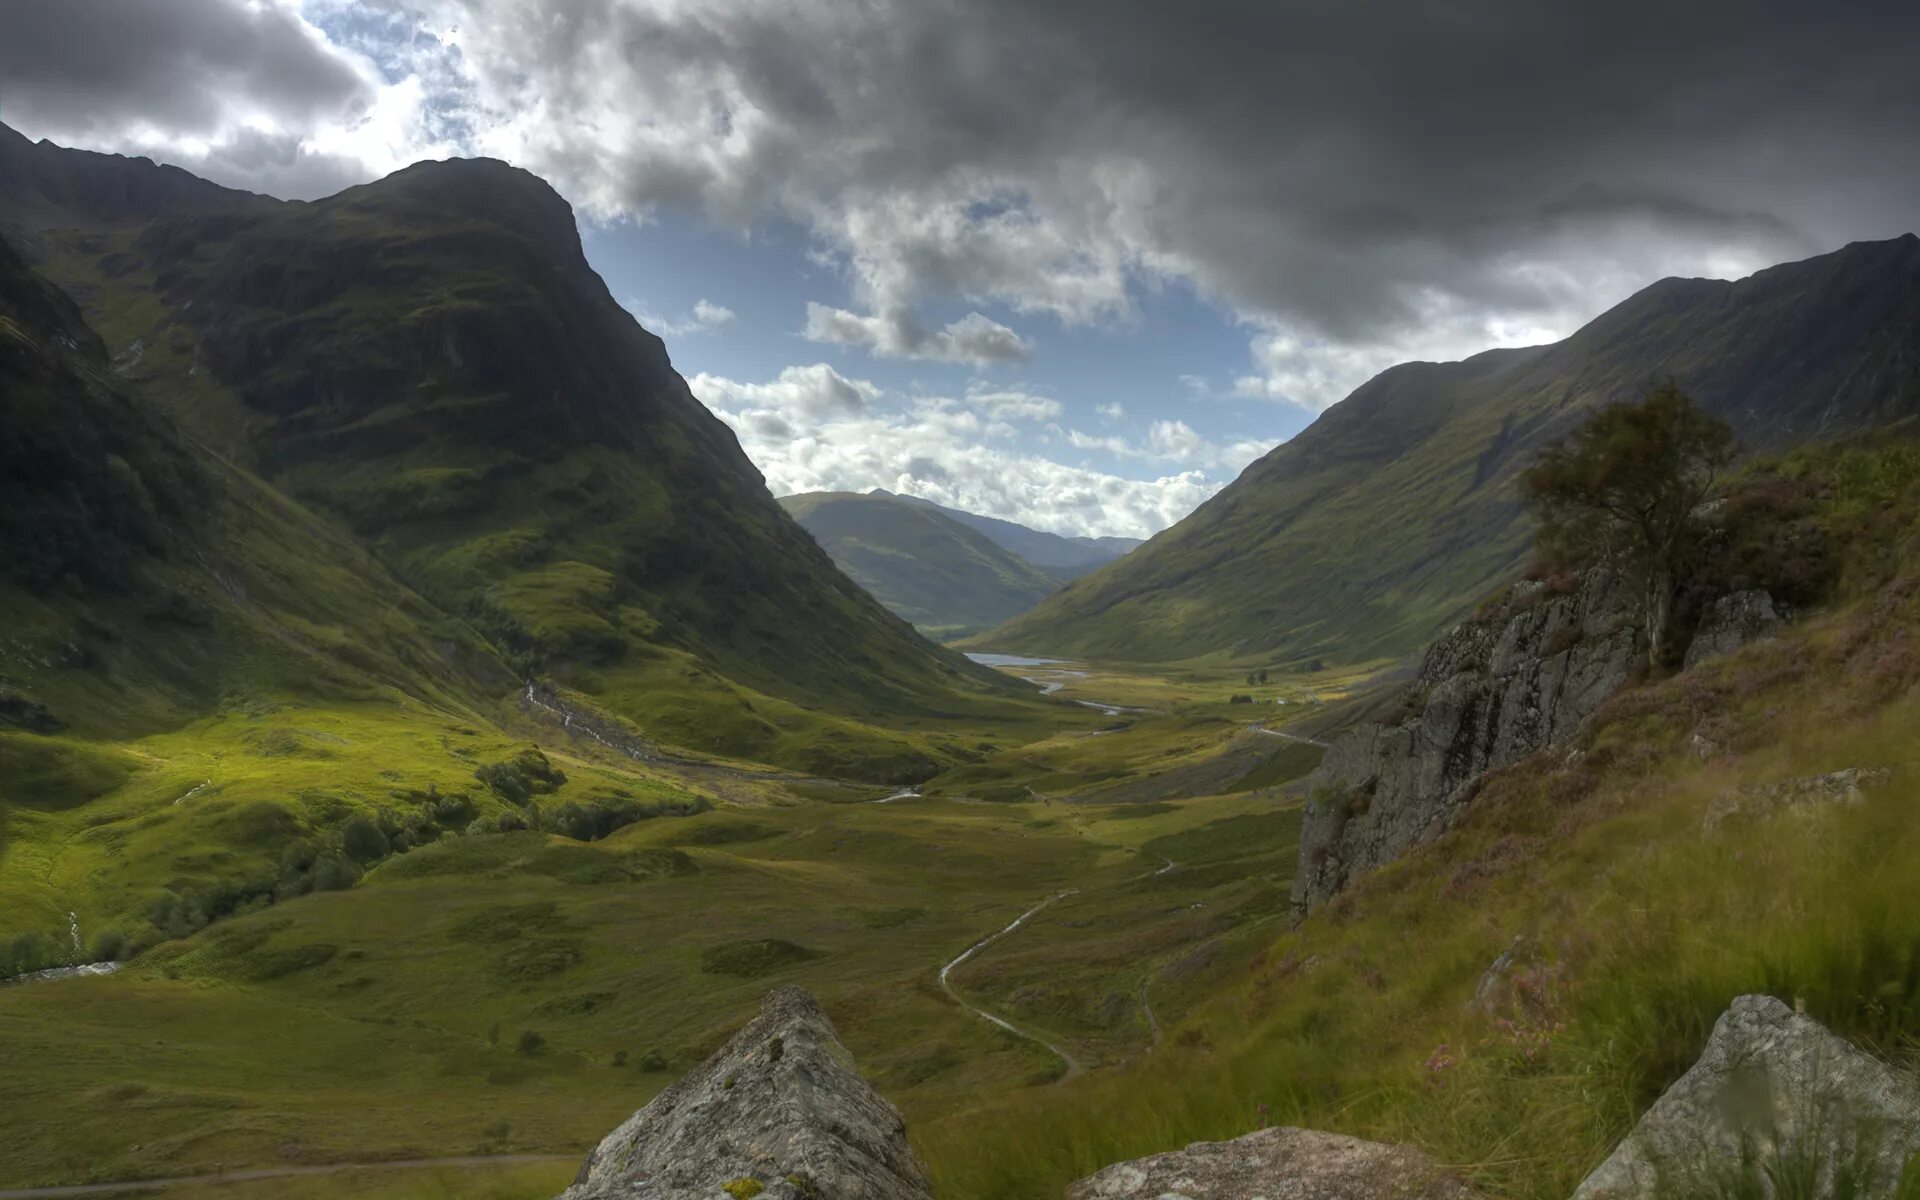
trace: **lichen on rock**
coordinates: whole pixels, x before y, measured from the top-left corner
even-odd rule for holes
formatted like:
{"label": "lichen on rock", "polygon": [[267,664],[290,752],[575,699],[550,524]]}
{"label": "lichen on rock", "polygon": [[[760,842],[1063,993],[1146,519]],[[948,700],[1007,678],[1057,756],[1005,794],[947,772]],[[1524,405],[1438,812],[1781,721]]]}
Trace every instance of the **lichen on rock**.
{"label": "lichen on rock", "polygon": [[1193,1143],[1184,1149],[1115,1164],[1068,1187],[1066,1200],[1430,1200],[1472,1200],[1474,1193],[1425,1155],[1408,1147],[1384,1144],[1326,1132],[1287,1127],[1265,1129],[1230,1141]]}
{"label": "lichen on rock", "polygon": [[769,993],[759,1014],[704,1063],[664,1091],[599,1143],[561,1200],[711,1200],[724,1195],[793,1200],[830,1195],[837,1200],[925,1200],[930,1194],[924,1171],[908,1146],[901,1114],[858,1074],[826,1014],[805,990],[786,986]]}

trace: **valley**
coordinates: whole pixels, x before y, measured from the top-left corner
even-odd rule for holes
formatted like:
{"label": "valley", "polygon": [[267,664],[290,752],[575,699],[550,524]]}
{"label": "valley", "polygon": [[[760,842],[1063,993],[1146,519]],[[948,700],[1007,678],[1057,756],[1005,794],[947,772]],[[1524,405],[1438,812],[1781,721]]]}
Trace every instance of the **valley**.
{"label": "valley", "polygon": [[[1165,780],[1152,801],[1078,799],[1077,780],[1125,775],[1136,758],[1164,773],[1221,760],[1236,786],[1252,773],[1229,745],[1242,736],[1213,687],[1161,683],[1156,695],[1172,712],[1111,719],[1062,699],[1050,705],[1056,732],[905,795],[882,786],[628,753],[581,725],[524,703],[497,712],[500,731],[536,744],[569,781],[540,803],[560,805],[583,788],[709,797],[712,811],[657,816],[586,844],[530,831],[447,837],[372,865],[357,886],[225,916],[191,939],[154,948],[113,975],[0,987],[0,1057],[13,1081],[0,1117],[24,1135],[3,1165],[7,1185],[206,1174],[231,1168],[573,1152],[700,1056],[776,982],[802,982],[831,1005],[849,1044],[917,1123],[933,1128],[987,1096],[1045,1087],[1147,1054],[1155,1039],[1147,989],[1163,1021],[1195,999],[1156,975],[1197,948],[1248,937],[1282,914],[1300,797],[1283,786],[1311,769],[1311,760],[1277,761],[1263,786],[1209,793]],[[157,874],[176,867],[189,828],[215,860],[281,776],[356,760],[376,725],[309,710],[254,715],[129,747],[131,779],[86,804],[86,826],[49,814],[9,824],[9,862],[43,862],[33,877],[9,871],[8,911],[76,909],[91,937],[140,884],[139,871],[102,872],[97,829],[146,825]],[[370,770],[360,787],[433,784],[455,793],[460,764],[507,753],[516,743],[419,716],[399,772]],[[441,1170],[447,1195],[539,1195],[571,1170],[501,1157],[497,1178],[479,1163]],[[1142,676],[1086,664],[1075,690],[1144,687]],[[170,1194],[244,1195],[258,1183],[180,1184]],[[246,747],[289,736],[303,748],[261,760]],[[1271,830],[1257,845],[1237,844],[1233,831]],[[352,1100],[374,1092],[388,1099],[376,1110]]]}
{"label": "valley", "polygon": [[[1581,1188],[1688,1073],[1729,1011],[1819,1024],[1886,1073],[1920,1069],[1920,649],[1918,241],[1865,242],[1733,282],[1675,279],[1652,285],[1559,343],[1386,370],[1150,540],[1054,534],[881,489],[776,495],[733,425],[709,408],[586,257],[580,218],[547,182],[496,159],[426,161],[312,202],[228,190],[150,161],[67,149],[0,131],[0,1131],[0,1200],[146,1186],[164,1196],[535,1200],[631,1168],[642,1146],[586,1155],[651,1100],[732,1171],[744,1154],[696,1119],[710,1113],[814,1117],[842,1142],[878,1128],[898,1169],[950,1200],[1048,1200],[1124,1160],[1291,1127],[1412,1146],[1475,1197],[1558,1200]],[[766,1154],[703,1192],[800,1200],[820,1193]],[[1009,412],[1058,413],[1048,396],[972,391]],[[795,1079],[842,1089],[774,1103],[753,1089]],[[925,344],[958,354],[961,320]]]}

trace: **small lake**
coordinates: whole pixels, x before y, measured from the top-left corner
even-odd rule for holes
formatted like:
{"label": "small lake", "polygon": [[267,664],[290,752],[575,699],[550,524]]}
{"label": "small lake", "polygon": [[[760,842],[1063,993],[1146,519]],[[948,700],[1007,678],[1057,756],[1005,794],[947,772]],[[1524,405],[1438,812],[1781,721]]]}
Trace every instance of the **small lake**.
{"label": "small lake", "polygon": [[966,652],[966,657],[980,665],[996,668],[1011,668],[1044,666],[1059,663],[1067,660],[1040,658],[1003,654]]}

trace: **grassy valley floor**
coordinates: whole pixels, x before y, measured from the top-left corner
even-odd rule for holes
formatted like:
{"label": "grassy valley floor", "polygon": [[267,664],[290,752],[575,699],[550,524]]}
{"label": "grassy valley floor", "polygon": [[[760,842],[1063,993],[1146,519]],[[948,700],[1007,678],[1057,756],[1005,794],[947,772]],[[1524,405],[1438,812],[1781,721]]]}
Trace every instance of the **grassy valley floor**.
{"label": "grassy valley floor", "polygon": [[[1282,785],[1311,769],[1318,751],[1264,734],[1218,689],[1081,666],[1074,693],[1154,700],[1157,709],[1113,715],[1060,700],[1014,709],[965,766],[902,796],[899,790],[606,741],[527,700],[492,713],[463,713],[400,700],[355,706],[249,702],[185,729],[112,746],[13,734],[1,749],[32,774],[39,805],[8,808],[0,895],[25,926],[59,932],[71,914],[89,943],[101,933],[158,943],[114,975],[0,987],[0,1122],[15,1133],[0,1153],[0,1188],[454,1156],[578,1153],[719,1043],[776,983],[802,983],[820,995],[866,1074],[902,1108],[930,1156],[942,1126],[992,1096],[1050,1093],[1073,1063],[1097,1074],[1155,1053],[1159,1025],[1191,1008],[1209,949],[1277,929],[1294,858],[1299,798]],[[269,850],[353,812],[432,811],[454,796],[457,816],[424,845],[374,861],[355,887],[241,901],[190,935],[164,940],[148,919],[182,872],[226,874],[237,890],[277,864]],[[567,1171],[506,1161],[409,1173],[342,1173],[174,1186],[168,1195],[428,1195],[550,1196]],[[543,810],[624,799],[663,810],[595,842],[496,826],[517,807],[473,778],[537,743],[564,782],[530,801]],[[958,997],[1038,1035],[1008,1035],[943,990],[940,968],[1030,907],[1071,893],[949,973]],[[1074,795],[1083,778],[1135,787],[1124,796]],[[589,713],[592,697],[561,693],[551,702]]]}

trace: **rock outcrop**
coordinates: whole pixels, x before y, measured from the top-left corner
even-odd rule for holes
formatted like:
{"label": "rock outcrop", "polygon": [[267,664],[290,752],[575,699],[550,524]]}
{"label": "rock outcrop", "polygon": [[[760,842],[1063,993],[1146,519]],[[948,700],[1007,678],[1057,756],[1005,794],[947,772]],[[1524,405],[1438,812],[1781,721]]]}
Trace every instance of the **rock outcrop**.
{"label": "rock outcrop", "polygon": [[1068,1187],[1067,1200],[1401,1200],[1472,1200],[1473,1193],[1426,1156],[1409,1148],[1298,1128],[1270,1128],[1227,1142],[1193,1144],[1182,1150],[1115,1164]]}
{"label": "rock outcrop", "polygon": [[1430,647],[1407,699],[1417,712],[1396,724],[1362,724],[1335,741],[1311,780],[1293,896],[1295,913],[1302,916],[1334,896],[1351,879],[1384,864],[1445,831],[1468,799],[1478,775],[1547,746],[1567,742],[1600,704],[1629,680],[1639,651],[1640,631],[1633,588],[1617,574],[1593,570],[1561,595],[1534,581],[1517,585],[1499,607],[1454,628]]}
{"label": "rock outcrop", "polygon": [[1706,659],[1732,651],[1772,631],[1787,619],[1787,615],[1768,592],[1756,588],[1727,594],[1712,601],[1701,615],[1684,657],[1684,666],[1689,668]]}
{"label": "rock outcrop", "polygon": [[1760,817],[1783,811],[1806,811],[1819,807],[1860,804],[1864,799],[1864,789],[1883,783],[1892,775],[1887,768],[1874,767],[1864,768],[1855,767],[1818,775],[1793,778],[1731,789],[1714,797],[1703,819],[1703,829],[1710,833],[1734,817]]}
{"label": "rock outcrop", "polygon": [[787,986],[769,994],[760,1013],[706,1062],[660,1094],[599,1144],[561,1200],[710,1200],[727,1195],[783,1200],[832,1197],[836,1200],[924,1200],[931,1195],[924,1171],[907,1145],[901,1114],[858,1075],[826,1014],[805,990]]}
{"label": "rock outcrop", "polygon": [[1650,1200],[1667,1195],[1775,1194],[1778,1182],[1751,1193],[1739,1184],[1756,1182],[1767,1171],[1813,1184],[1803,1194],[1836,1196],[1835,1174],[1849,1173],[1858,1186],[1846,1193],[1866,1198],[1892,1195],[1906,1157],[1920,1150],[1920,1081],[1856,1050],[1817,1023],[1769,996],[1740,996],[1717,1023],[1705,1051],[1695,1065],[1654,1104],[1613,1154],[1582,1183],[1573,1200]]}

